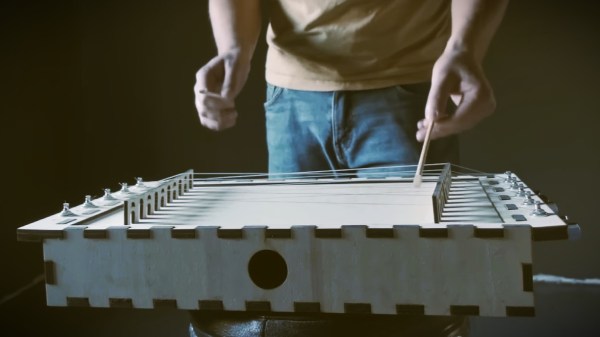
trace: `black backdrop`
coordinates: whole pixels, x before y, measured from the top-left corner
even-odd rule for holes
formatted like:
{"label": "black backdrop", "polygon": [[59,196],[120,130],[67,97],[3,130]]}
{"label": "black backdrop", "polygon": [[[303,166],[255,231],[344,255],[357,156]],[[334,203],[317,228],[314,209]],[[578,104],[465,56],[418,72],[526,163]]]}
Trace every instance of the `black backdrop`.
{"label": "black backdrop", "polygon": [[[132,182],[137,175],[149,180],[162,178],[193,167],[196,171],[263,172],[267,169],[262,102],[264,95],[264,40],[260,43],[247,86],[237,101],[240,116],[237,128],[216,134],[200,127],[194,109],[192,89],[195,71],[215,53],[205,1],[111,0],[3,0],[0,5],[0,93],[2,161],[2,224],[0,228],[0,297],[4,297],[32,280],[42,272],[41,245],[16,242],[16,228],[60,210],[62,202],[81,203],[85,194],[100,195],[102,187],[118,188],[118,182]],[[600,230],[596,225],[600,167],[597,99],[600,56],[598,10],[593,1],[532,1],[512,1],[484,65],[500,102],[496,114],[462,137],[462,164],[478,170],[500,172],[511,170],[559,204],[561,212],[582,225],[583,237],[580,241],[535,243],[534,250],[534,272],[581,278],[600,276],[598,247]],[[0,307],[0,329],[16,328],[23,335],[100,336],[185,335],[185,313],[175,311],[115,310],[45,308],[43,287],[39,284]],[[536,288],[540,308],[538,317],[531,319],[476,319],[474,333],[487,337],[495,334],[560,336],[574,331],[577,336],[598,329],[600,291],[594,288],[549,288],[543,285]]]}

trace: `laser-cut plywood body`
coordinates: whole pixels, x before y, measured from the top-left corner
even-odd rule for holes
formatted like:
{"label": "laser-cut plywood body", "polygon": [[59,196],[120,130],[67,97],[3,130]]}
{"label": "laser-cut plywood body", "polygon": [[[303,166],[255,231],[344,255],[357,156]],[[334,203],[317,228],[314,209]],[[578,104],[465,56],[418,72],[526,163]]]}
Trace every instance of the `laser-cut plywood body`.
{"label": "laser-cut plywood body", "polygon": [[[124,200],[117,203],[96,199],[97,210],[92,213],[82,205],[71,209],[75,216],[67,217],[57,214],[20,228],[17,235],[21,241],[42,241],[46,268],[47,305],[52,306],[77,306],[151,308],[167,306],[183,309],[202,310],[345,313],[450,315],[457,314],[492,316],[533,315],[535,306],[532,288],[532,240],[566,239],[568,225],[535,195],[531,197],[547,215],[531,216],[534,206],[522,205],[523,200],[505,174],[485,175],[427,176],[420,188],[415,188],[407,178],[365,179],[223,180],[219,181],[194,179],[192,171],[165,180],[145,183],[143,187],[115,196]],[[284,269],[277,269],[271,260],[258,261],[259,269],[253,271],[248,262],[257,252],[270,251],[283,262]],[[253,272],[267,273],[262,277],[277,283],[268,287],[251,276]]]}

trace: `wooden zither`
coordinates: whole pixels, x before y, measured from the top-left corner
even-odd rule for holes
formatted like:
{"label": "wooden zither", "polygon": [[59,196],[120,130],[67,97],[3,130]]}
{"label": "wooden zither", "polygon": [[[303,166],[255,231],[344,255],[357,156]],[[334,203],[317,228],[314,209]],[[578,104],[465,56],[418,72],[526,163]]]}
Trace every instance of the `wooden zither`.
{"label": "wooden zither", "polygon": [[532,276],[532,241],[561,240],[578,233],[579,228],[558,215],[554,206],[534,193],[519,177],[509,172],[494,174],[482,173],[446,164],[426,165],[420,187],[412,184],[415,166],[365,170],[356,175],[351,172],[314,172],[267,178],[259,175],[209,176],[186,172],[159,181],[143,181],[140,177],[132,187],[122,183],[121,190],[98,198],[86,197],[83,203],[74,207],[64,204],[61,212],[19,228],[17,232],[18,240],[43,243],[47,305],[63,306],[153,308],[168,307],[191,310],[326,313],[516,316],[535,315]]}

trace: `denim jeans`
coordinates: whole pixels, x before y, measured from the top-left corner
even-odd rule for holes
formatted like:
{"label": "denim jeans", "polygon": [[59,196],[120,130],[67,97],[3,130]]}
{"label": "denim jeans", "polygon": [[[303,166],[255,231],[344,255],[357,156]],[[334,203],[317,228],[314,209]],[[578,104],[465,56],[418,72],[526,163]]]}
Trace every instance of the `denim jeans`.
{"label": "denim jeans", "polygon": [[[341,91],[319,92],[294,90],[268,85],[265,105],[268,152],[269,156],[269,172],[272,177],[280,177],[282,173],[330,170],[337,171],[350,169],[359,176],[373,172],[372,168],[393,165],[416,165],[420,155],[422,144],[416,141],[417,121],[423,118],[425,105],[429,89],[429,82],[358,91]],[[458,138],[453,136],[431,142],[426,163],[458,162]]]}

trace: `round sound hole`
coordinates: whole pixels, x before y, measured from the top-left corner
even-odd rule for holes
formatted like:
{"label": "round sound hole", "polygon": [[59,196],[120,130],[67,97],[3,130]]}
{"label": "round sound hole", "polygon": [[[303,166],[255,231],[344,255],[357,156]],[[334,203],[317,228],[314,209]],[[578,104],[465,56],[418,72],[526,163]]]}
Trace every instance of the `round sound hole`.
{"label": "round sound hole", "polygon": [[283,284],[287,277],[288,270],[286,262],[280,254],[271,250],[261,250],[254,254],[249,261],[248,268],[249,276],[255,285],[263,289],[273,289]]}

